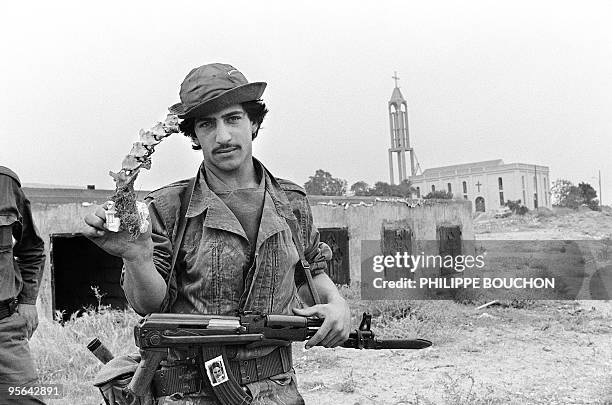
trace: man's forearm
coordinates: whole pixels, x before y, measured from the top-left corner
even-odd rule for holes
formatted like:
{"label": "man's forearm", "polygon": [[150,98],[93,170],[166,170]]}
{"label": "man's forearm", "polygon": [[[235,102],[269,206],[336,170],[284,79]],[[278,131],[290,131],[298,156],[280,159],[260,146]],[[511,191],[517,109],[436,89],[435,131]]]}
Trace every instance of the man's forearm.
{"label": "man's forearm", "polygon": [[14,254],[23,282],[23,288],[19,295],[19,302],[27,304],[35,304],[40,286],[40,281],[43,274],[46,257],[45,253],[44,242],[37,233],[35,229],[31,224],[31,217],[30,221],[26,223],[22,238],[19,243],[14,246]]}
{"label": "man's forearm", "polygon": [[19,302],[26,304],[35,304],[40,286],[40,281],[42,277],[45,263],[45,256],[44,245],[41,244],[40,247],[18,257],[16,255],[16,261],[19,268],[23,283],[22,290],[19,295]]}
{"label": "man's forearm", "polygon": [[[313,277],[313,284],[321,299],[322,303],[330,303],[339,300],[343,300],[336,286],[326,273],[322,273]],[[304,302],[310,306],[315,305],[307,283],[303,283],[298,290],[298,294],[302,300]]]}
{"label": "man's forearm", "polygon": [[124,260],[125,271],[124,276],[123,287],[129,302],[137,312],[143,314],[155,312],[159,312],[166,290],[166,284],[163,278],[157,271],[153,261],[151,252],[133,260]]}

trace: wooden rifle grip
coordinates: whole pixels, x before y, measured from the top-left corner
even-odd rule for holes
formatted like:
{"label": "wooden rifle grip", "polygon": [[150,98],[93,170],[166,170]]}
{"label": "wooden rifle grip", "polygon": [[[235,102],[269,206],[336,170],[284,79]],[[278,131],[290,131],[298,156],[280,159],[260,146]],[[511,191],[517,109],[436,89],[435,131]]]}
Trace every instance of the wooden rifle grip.
{"label": "wooden rifle grip", "polygon": [[151,383],[155,373],[162,359],[167,358],[168,348],[158,348],[154,349],[140,350],[141,356],[141,360],[129,384],[124,390],[124,394],[129,401],[133,401],[135,398],[144,397],[147,392],[151,387]]}

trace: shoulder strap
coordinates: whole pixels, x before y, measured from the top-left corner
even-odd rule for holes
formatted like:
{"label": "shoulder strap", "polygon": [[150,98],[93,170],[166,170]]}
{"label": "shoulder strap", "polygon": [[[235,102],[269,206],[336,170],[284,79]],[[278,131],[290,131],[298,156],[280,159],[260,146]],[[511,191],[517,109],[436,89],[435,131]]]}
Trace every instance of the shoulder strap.
{"label": "shoulder strap", "polygon": [[310,266],[308,262],[305,258],[304,250],[304,246],[301,240],[300,234],[297,223],[297,219],[293,214],[293,219],[289,220],[289,219],[286,220],[287,224],[288,224],[292,234],[292,238],[298,252],[299,260],[295,267],[301,267],[307,282],[309,290],[315,304],[320,304],[321,302],[320,298],[316,290],[310,269]]}
{"label": "shoulder strap", "polygon": [[171,264],[167,284],[165,297],[163,302],[168,302],[170,291],[170,283],[174,276],[176,262],[186,228],[187,218],[185,217],[189,203],[193,194],[196,182],[197,176],[194,177],[188,182],[186,198],[181,199],[181,203],[179,212],[177,233],[173,242],[173,250]]}

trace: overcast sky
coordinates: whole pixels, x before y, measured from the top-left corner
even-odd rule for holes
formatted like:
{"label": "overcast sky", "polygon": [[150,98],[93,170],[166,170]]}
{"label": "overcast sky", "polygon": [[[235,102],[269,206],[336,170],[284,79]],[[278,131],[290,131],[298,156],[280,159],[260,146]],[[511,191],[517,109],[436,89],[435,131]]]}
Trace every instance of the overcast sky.
{"label": "overcast sky", "polygon": [[[303,2],[301,7],[290,1],[166,2],[9,2],[2,6],[3,21],[0,25],[2,72],[0,79],[0,164],[14,169],[25,182],[114,188],[108,170],[117,170],[140,130],[165,117],[167,107],[178,101],[178,86],[191,68],[210,62],[228,62],[243,72],[249,80],[269,82],[263,98],[271,110],[254,145],[254,154],[274,173],[302,184],[320,167],[347,181],[388,181],[389,130],[387,104],[393,89],[393,71],[398,71],[400,89],[408,102],[411,140],[422,168],[493,159],[550,166],[550,180],[561,178],[589,182],[597,188],[596,174],[601,168],[605,203],[612,203],[612,1],[518,1],[411,1],[345,2],[328,0]],[[148,190],[193,175],[202,157],[178,134],[161,144],[153,158],[153,169],[140,175],[136,186]]]}

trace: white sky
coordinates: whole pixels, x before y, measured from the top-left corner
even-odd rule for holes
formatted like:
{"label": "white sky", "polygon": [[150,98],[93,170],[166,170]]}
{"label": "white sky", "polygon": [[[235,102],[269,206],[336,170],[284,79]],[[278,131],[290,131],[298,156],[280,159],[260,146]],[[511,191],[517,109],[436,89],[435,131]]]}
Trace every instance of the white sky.
{"label": "white sky", "polygon": [[[552,180],[559,178],[589,182],[597,189],[597,171],[601,169],[605,203],[612,203],[612,1],[520,1],[411,1],[357,2],[305,1],[301,6],[289,1],[171,2],[22,2],[4,3],[0,27],[2,66],[0,81],[0,164],[13,168],[25,182],[114,188],[108,170],[117,170],[140,130],[165,117],[167,107],[178,101],[179,84],[191,68],[210,62],[230,62],[251,80],[269,82],[264,98],[270,110],[253,150],[274,174],[303,184],[319,167],[349,181],[389,181],[387,155],[389,140],[387,104],[393,90],[392,72],[398,71],[402,93],[408,101],[411,139],[422,168],[501,158],[507,163],[517,162],[549,165]],[[137,183],[141,189],[152,189],[194,174],[201,157],[183,136],[174,136],[158,147],[151,172],[142,172]]]}

